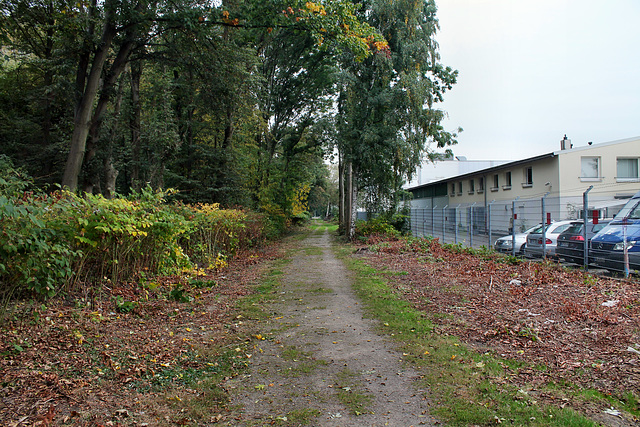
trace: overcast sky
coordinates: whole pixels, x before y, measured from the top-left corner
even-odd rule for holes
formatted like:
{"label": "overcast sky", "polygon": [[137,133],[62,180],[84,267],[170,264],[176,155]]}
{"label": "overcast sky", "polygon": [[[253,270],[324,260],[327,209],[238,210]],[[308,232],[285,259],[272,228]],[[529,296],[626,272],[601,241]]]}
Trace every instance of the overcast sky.
{"label": "overcast sky", "polygon": [[437,36],[443,64],[459,70],[458,83],[446,95],[442,108],[450,114],[444,124],[448,131],[462,126],[458,145],[453,147],[454,154],[466,156],[470,160],[514,160],[558,150],[564,133],[577,146],[640,136],[640,0],[436,0],[441,30]]}

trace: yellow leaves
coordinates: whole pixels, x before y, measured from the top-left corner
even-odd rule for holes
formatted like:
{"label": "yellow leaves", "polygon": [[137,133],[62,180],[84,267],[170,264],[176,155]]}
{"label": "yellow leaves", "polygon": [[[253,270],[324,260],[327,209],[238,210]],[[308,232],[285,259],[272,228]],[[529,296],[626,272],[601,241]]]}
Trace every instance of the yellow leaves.
{"label": "yellow leaves", "polygon": [[389,46],[387,42],[385,41],[375,41],[373,44],[373,46],[377,49],[375,50],[381,51],[389,48]]}
{"label": "yellow leaves", "polygon": [[308,197],[310,190],[310,184],[303,184],[295,190],[291,198],[292,212],[292,216],[297,216],[307,211],[308,209]]}
{"label": "yellow leaves", "polygon": [[73,337],[77,340],[80,345],[82,345],[84,338],[82,334],[78,331],[77,330],[73,332]]}
{"label": "yellow leaves", "polygon": [[254,335],[255,338],[259,340],[265,340],[265,338],[260,334],[256,334],[258,335]]}
{"label": "yellow leaves", "polygon": [[91,320],[97,323],[99,323],[104,319],[103,315],[99,312],[97,311],[93,311],[95,312],[91,312],[90,315]]}

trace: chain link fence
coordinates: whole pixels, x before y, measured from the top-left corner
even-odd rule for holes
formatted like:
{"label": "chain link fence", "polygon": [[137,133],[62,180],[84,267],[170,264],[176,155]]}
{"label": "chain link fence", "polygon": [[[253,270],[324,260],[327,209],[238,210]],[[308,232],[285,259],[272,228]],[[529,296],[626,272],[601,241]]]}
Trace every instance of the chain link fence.
{"label": "chain link fence", "polygon": [[[459,244],[472,248],[488,247],[509,254],[533,257],[547,257],[568,260],[588,268],[596,261],[610,270],[624,272],[624,266],[617,268],[603,262],[604,254],[600,252],[596,260],[589,246],[589,240],[592,236],[582,232],[584,240],[579,237],[574,238],[579,242],[579,252],[567,258],[556,254],[557,236],[556,231],[565,231],[571,226],[570,221],[584,223],[583,217],[588,218],[590,224],[597,223],[604,219],[613,217],[624,205],[627,200],[599,200],[589,203],[588,188],[581,197],[555,197],[549,196],[533,199],[516,199],[509,201],[494,201],[481,206],[473,205],[438,206],[435,202],[433,207],[411,209],[411,233],[417,237],[432,236],[444,243]],[[537,226],[537,240],[529,239],[530,249],[526,247],[527,233]],[[535,244],[542,243],[542,249],[539,254],[533,253]],[[587,227],[587,230],[600,228]],[[541,227],[543,223],[548,225]]]}

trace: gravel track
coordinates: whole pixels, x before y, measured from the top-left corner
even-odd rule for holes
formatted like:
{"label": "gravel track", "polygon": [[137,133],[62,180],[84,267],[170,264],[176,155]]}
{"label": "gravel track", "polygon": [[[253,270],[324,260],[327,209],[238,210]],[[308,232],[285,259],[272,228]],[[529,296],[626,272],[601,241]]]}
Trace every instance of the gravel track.
{"label": "gravel track", "polygon": [[237,408],[228,425],[257,426],[265,425],[352,426],[405,426],[432,425],[438,423],[430,416],[426,391],[417,389],[414,383],[417,373],[403,364],[402,354],[394,350],[392,344],[374,332],[375,321],[363,317],[361,303],[353,293],[348,271],[332,252],[330,235],[326,231],[322,234],[311,234],[301,241],[290,263],[284,267],[278,297],[269,309],[273,314],[264,326],[265,335],[270,338],[261,342],[254,350],[249,371],[227,382],[226,388],[231,392],[231,406]]}

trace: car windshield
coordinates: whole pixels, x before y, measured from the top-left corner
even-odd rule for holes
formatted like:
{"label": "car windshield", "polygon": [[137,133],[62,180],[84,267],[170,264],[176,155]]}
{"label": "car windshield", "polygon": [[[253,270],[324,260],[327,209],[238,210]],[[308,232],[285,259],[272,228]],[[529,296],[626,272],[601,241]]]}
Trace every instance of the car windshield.
{"label": "car windshield", "polygon": [[596,233],[603,229],[608,223],[608,222],[606,223],[601,223],[594,225],[592,230],[594,234],[595,233]]}
{"label": "car windshield", "polygon": [[542,225],[539,225],[533,229],[530,234],[541,234],[542,232],[543,227]]}
{"label": "car windshield", "polygon": [[640,198],[638,199],[632,199],[628,204],[624,206],[616,216],[616,219],[626,219],[624,218],[633,219],[640,219]]}
{"label": "car windshield", "polygon": [[571,225],[572,224],[564,224],[553,227],[553,224],[552,224],[549,232],[553,234],[559,234],[563,232],[568,229]]}
{"label": "car windshield", "polygon": [[582,232],[583,224],[581,223],[574,223],[570,225],[570,227],[563,233],[570,234],[579,234]]}
{"label": "car windshield", "polygon": [[528,229],[523,232],[525,234],[533,233],[535,229],[541,226],[541,224],[538,224]]}
{"label": "car windshield", "polygon": [[[546,225],[546,233],[558,234],[566,230],[571,224],[564,224],[560,225],[556,224],[549,224],[551,225]],[[543,226],[542,225],[538,225],[530,234],[541,234],[543,230]]]}

